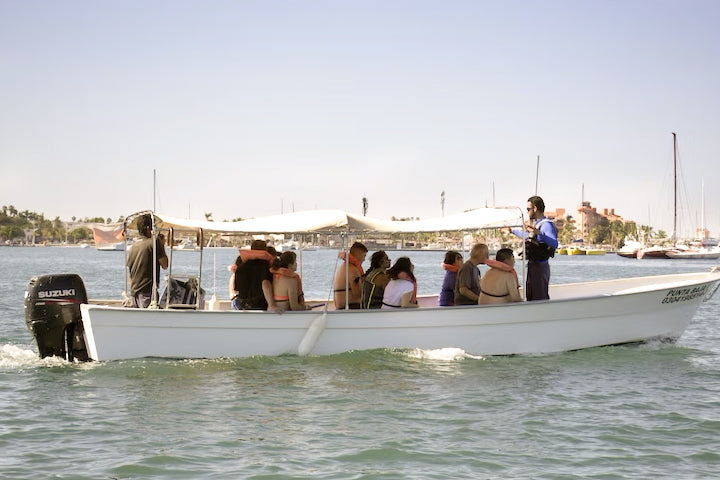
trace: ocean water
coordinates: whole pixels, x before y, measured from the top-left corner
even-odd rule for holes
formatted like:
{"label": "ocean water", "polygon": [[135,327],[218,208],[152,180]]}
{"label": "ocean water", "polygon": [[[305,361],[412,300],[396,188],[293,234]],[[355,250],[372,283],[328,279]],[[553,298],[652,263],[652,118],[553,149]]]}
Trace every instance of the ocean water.
{"label": "ocean water", "polygon": [[[74,271],[83,277],[90,297],[118,297],[123,289],[123,253],[59,247],[25,248],[1,247],[0,258],[0,479],[531,479],[720,478],[720,294],[702,305],[685,334],[676,344],[649,344],[598,348],[544,356],[477,357],[459,350],[377,350],[320,357],[292,356],[210,360],[143,360],[74,364],[55,359],[40,359],[24,321],[23,294],[31,275]],[[559,257],[552,260],[552,283],[705,270],[712,261],[634,260],[616,257]],[[332,250],[304,251],[303,279],[309,297],[327,298],[336,255]],[[203,286],[227,299],[228,266],[234,259],[235,249],[207,249],[204,256]],[[435,293],[442,279],[442,252],[406,252],[415,262],[420,293]],[[176,251],[177,271],[197,269],[198,254]]]}

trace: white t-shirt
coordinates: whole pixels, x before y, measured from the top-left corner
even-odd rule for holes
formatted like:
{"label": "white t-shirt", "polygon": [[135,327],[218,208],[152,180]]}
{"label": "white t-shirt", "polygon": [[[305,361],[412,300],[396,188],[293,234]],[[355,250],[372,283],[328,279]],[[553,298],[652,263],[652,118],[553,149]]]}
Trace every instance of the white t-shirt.
{"label": "white t-shirt", "polygon": [[403,279],[392,279],[385,288],[383,298],[383,309],[391,309],[395,307],[401,307],[402,301],[402,297],[409,292],[413,292],[414,288],[414,285],[411,281]]}

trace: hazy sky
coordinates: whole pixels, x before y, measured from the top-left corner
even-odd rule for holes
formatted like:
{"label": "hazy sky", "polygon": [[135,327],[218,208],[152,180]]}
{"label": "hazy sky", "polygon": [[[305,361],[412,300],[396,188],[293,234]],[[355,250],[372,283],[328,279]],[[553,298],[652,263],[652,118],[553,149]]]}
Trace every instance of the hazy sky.
{"label": "hazy sky", "polygon": [[367,196],[371,216],[440,216],[440,192],[446,191],[446,214],[492,203],[503,205],[522,205],[535,190],[536,160],[540,156],[539,192],[551,211],[560,206],[574,212],[582,194],[598,208],[614,207],[619,215],[671,231],[673,132],[677,132],[681,165],[681,215],[688,230],[700,222],[701,182],[705,182],[707,226],[720,235],[720,27],[720,1],[704,1],[415,1],[242,1],[70,1],[0,0],[0,203],[54,217],[118,216],[153,207],[153,169],[158,170],[158,212],[201,219],[207,211],[217,220],[320,208],[360,212],[362,196]]}

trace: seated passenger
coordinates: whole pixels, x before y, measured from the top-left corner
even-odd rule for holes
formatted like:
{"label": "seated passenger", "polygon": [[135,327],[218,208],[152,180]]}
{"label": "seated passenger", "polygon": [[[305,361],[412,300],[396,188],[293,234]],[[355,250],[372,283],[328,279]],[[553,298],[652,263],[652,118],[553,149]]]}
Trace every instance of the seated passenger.
{"label": "seated passenger", "polygon": [[238,294],[233,300],[233,309],[240,310],[276,310],[272,289],[272,275],[270,271],[270,263],[275,259],[266,249],[266,243],[261,240],[254,240],[250,250],[240,250],[242,264],[237,267],[235,274],[235,290]]}
{"label": "seated passenger", "polygon": [[335,275],[333,284],[334,296],[334,304],[336,309],[343,309],[347,306],[351,309],[357,309],[361,308],[361,303],[362,289],[361,280],[364,273],[362,265],[367,253],[367,247],[359,242],[355,242],[351,247],[347,258],[345,250],[338,255],[343,261],[338,268]]}
{"label": "seated passenger", "polygon": [[418,307],[417,300],[417,283],[413,273],[414,267],[408,257],[400,257],[388,271],[390,277],[390,281],[385,288],[383,299],[383,309]]}
{"label": "seated passenger", "polygon": [[442,267],[446,272],[443,281],[438,299],[438,306],[454,306],[454,292],[458,271],[463,263],[462,255],[458,251],[451,250],[446,253]]}
{"label": "seated passenger", "polygon": [[479,242],[472,247],[469,260],[464,263],[459,269],[455,288],[454,305],[477,305],[480,293],[480,274],[477,266],[488,259],[488,246]]}
{"label": "seated passenger", "polygon": [[305,305],[301,279],[296,272],[297,266],[297,257],[295,253],[291,251],[286,251],[279,256],[276,260],[271,271],[273,275],[273,292],[274,298],[278,311],[282,312],[289,310],[305,310],[310,308]]}
{"label": "seated passenger", "polygon": [[497,251],[495,261],[487,260],[486,265],[491,266],[490,270],[486,272],[481,281],[481,292],[479,300],[479,304],[492,304],[516,302],[522,301],[520,300],[518,276],[514,268],[515,261],[512,249],[504,248]]}
{"label": "seated passenger", "polygon": [[380,250],[374,253],[371,257],[371,261],[370,270],[365,274],[362,284],[362,308],[369,309],[381,309],[384,290],[390,279],[387,269],[390,267],[390,260],[385,251]]}

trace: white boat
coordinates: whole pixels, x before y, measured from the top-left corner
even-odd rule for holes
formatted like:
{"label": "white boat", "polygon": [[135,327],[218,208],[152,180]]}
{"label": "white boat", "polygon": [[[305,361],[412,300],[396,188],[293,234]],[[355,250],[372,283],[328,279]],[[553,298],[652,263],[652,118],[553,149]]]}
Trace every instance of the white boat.
{"label": "white boat", "polygon": [[622,257],[629,258],[637,258],[638,251],[639,251],[643,248],[643,244],[639,242],[634,240],[630,240],[626,237],[623,247],[616,252],[616,254]]}
{"label": "white boat", "polygon": [[701,226],[699,230],[701,237],[696,242],[691,242],[689,247],[681,248],[677,248],[667,253],[668,258],[675,259],[716,259],[720,258],[720,247],[717,246],[717,242],[709,242],[706,236],[707,232],[705,224],[705,208],[704,181],[701,188],[702,193]]}
{"label": "white boat", "polygon": [[[194,304],[144,309],[122,308],[119,301],[92,301],[80,305],[78,327],[83,333],[88,358],[97,361],[152,357],[190,358],[244,357],[258,355],[324,355],[356,350],[384,348],[414,348],[429,349],[456,347],[474,355],[538,354],[657,339],[675,340],[684,332],[700,303],[712,296],[720,284],[720,269],[705,272],[612,280],[550,286],[550,300],[493,305],[437,307],[437,296],[419,297],[419,308],[384,310],[336,310],[331,300],[308,301],[313,310],[280,313],[259,311],[232,311],[228,300],[204,302],[199,291]],[[524,224],[520,209],[489,209],[485,208],[432,220],[397,222],[378,220],[337,211],[301,212],[234,223],[189,221],[159,215],[155,217],[156,227],[171,232],[182,229],[199,229],[201,234],[212,231],[252,234],[277,232],[300,233],[345,232],[348,239],[355,233],[382,232],[475,231],[479,228],[495,228]],[[39,295],[30,293],[26,297],[26,306]],[[76,290],[57,288],[57,292]],[[202,284],[199,274],[197,284]]]}
{"label": "white boat", "polygon": [[665,259],[670,258],[668,253],[676,250],[677,238],[678,191],[677,180],[677,154],[678,150],[676,133],[672,132],[673,140],[673,229],[670,241],[671,245],[669,246],[654,245],[637,251],[636,258],[641,259]]}
{"label": "white boat", "polygon": [[475,355],[538,354],[656,339],[675,340],[684,332],[701,301],[714,293],[720,280],[720,271],[625,279],[551,286],[550,301],[459,307],[437,307],[437,297],[421,297],[419,309],[302,311],[286,313],[159,309],[155,310],[135,309],[92,304],[80,305],[89,357],[94,360],[108,360],[150,357],[193,358],[240,357],[259,355],[305,354],[324,355],[356,350],[383,348],[411,348],[432,349],[455,346]]}
{"label": "white boat", "polygon": [[123,251],[125,248],[125,243],[124,241],[122,242],[118,242],[110,244],[96,244],[96,249],[99,251]]}
{"label": "white boat", "polygon": [[172,247],[175,250],[192,251],[196,251],[201,248],[191,239],[187,238],[184,239],[178,244]]}
{"label": "white boat", "polygon": [[675,259],[716,259],[720,258],[720,248],[716,247],[710,249],[705,248],[681,250],[675,250],[669,251],[665,254],[670,258]]}

